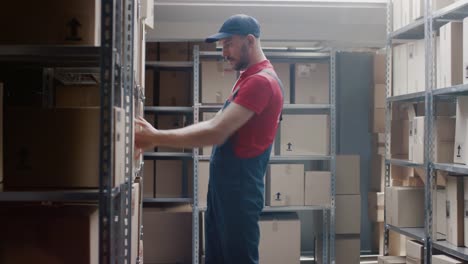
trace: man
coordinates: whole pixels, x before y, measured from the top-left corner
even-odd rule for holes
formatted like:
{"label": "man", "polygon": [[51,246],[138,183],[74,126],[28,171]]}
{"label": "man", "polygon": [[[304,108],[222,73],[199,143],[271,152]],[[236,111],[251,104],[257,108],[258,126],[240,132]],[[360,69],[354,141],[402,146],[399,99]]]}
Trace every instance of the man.
{"label": "man", "polygon": [[258,263],[259,228],[258,223],[264,204],[264,186],[263,179],[268,163],[273,142],[281,116],[283,101],[282,86],[272,66],[263,53],[260,43],[260,26],[255,18],[245,15],[234,15],[224,22],[218,33],[206,38],[207,42],[220,41],[223,47],[223,55],[230,63],[234,69],[242,72],[223,108],[213,119],[180,129],[162,131],[154,128],[141,118],[135,122],[143,129],[135,134],[136,147],[144,149],[156,146],[185,147],[198,147],[214,145],[210,163],[210,174],[206,218],[206,264],[251,264]]}

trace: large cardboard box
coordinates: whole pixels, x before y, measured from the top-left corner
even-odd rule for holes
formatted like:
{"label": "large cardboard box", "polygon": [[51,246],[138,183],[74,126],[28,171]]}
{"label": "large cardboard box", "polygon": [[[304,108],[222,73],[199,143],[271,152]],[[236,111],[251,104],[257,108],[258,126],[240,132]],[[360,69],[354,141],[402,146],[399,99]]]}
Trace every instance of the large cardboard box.
{"label": "large cardboard box", "polygon": [[2,228],[2,243],[0,243],[0,263],[13,263],[18,264],[41,263],[60,264],[64,263],[77,264],[87,263],[94,264],[99,264],[99,209],[95,206],[56,206],[44,207],[22,205],[18,207],[2,206],[0,214],[7,217],[0,217],[0,223]]}
{"label": "large cardboard box", "polygon": [[330,91],[329,86],[329,63],[314,63],[304,64],[300,63],[295,65],[296,76],[295,77],[295,103],[300,104],[329,104],[330,102],[329,95]]}
{"label": "large cardboard box", "polygon": [[[202,121],[207,121],[215,117],[217,113],[215,112],[204,112],[202,115]],[[208,156],[210,156],[212,153],[213,146],[206,146],[202,148],[202,150],[201,155]]]}
{"label": "large cardboard box", "polygon": [[55,87],[55,106],[60,108],[65,107],[99,107],[101,103],[100,102],[100,93],[99,84],[95,84],[93,85],[59,85]]}
{"label": "large cardboard box", "polygon": [[435,11],[445,7],[455,2],[460,0],[433,0],[432,3],[432,7],[433,11]]}
{"label": "large cardboard box", "polygon": [[399,29],[403,26],[402,5],[402,1],[404,0],[393,0],[393,8],[392,12],[393,16],[393,31],[397,31]]}
{"label": "large cardboard box", "polygon": [[378,259],[378,264],[406,264],[406,257],[402,256],[379,256]]}
{"label": "large cardboard box", "polygon": [[330,205],[331,191],[331,173],[328,171],[305,171],[305,200],[304,205],[308,206],[319,205],[327,206]]}
{"label": "large cardboard box", "polygon": [[447,220],[447,242],[457,246],[464,246],[464,192],[463,179],[456,177],[448,177],[447,180],[446,192],[447,196],[446,204]]}
{"label": "large cardboard box", "polygon": [[401,1],[401,15],[402,27],[406,26],[411,23],[412,7],[411,1],[406,0],[402,0],[404,1]]}
{"label": "large cardboard box", "polygon": [[[394,96],[398,95],[407,94],[408,92],[408,52],[408,44],[401,44],[394,47],[393,50],[393,94]],[[403,1],[399,0],[397,1]]]}
{"label": "large cardboard box", "polygon": [[336,234],[359,234],[361,230],[361,195],[336,195]]}
{"label": "large cardboard box", "polygon": [[327,115],[284,115],[281,124],[280,139],[281,143],[280,154],[285,156],[298,155],[329,155],[329,120]]}
{"label": "large cardboard box", "polygon": [[[443,163],[453,163],[453,144],[455,137],[455,119],[448,117],[438,117],[434,124],[436,128],[434,138],[435,138],[434,151],[434,158],[436,162]],[[425,117],[423,116],[421,117],[415,117],[412,122],[413,126],[413,140],[414,140],[412,145],[413,161],[419,163],[424,163],[424,141],[425,121]],[[411,143],[411,136],[410,141]]]}
{"label": "large cardboard box", "polygon": [[425,0],[413,0],[412,3],[412,7],[411,20],[417,20],[423,17],[424,17],[424,12]]}
{"label": "large cardboard box", "polygon": [[[290,79],[290,65],[292,64],[286,63],[276,62],[272,62],[272,64],[277,75],[281,81],[283,85],[284,91],[283,92],[284,103],[287,104],[291,103],[290,96]],[[297,97],[297,88],[296,90],[296,99]],[[234,84],[232,83],[231,87]]]}
{"label": "large cardboard box", "polygon": [[205,208],[207,207],[207,203],[208,185],[209,181],[210,163],[201,161],[198,164],[198,204],[200,208]]}
{"label": "large cardboard box", "polygon": [[399,227],[420,227],[424,226],[424,188],[404,187],[387,187],[385,191],[386,199],[386,216],[388,224]]}
{"label": "large cardboard box", "polygon": [[368,212],[370,221],[375,222],[383,222],[384,220],[384,193],[382,192],[369,192],[368,195]]}
{"label": "large cardboard box", "polygon": [[304,205],[304,164],[272,164],[269,168],[266,181],[266,205],[271,206],[299,206]]}
{"label": "large cardboard box", "polygon": [[296,214],[294,213],[289,213],[287,214],[279,214],[273,215],[271,214],[263,215],[259,221],[260,231],[259,256],[259,263],[280,264],[290,263],[293,264],[300,264],[301,236],[301,223]]}
{"label": "large cardboard box", "polygon": [[386,106],[386,85],[384,84],[375,84],[374,87],[374,108],[385,108]]}
{"label": "large cardboard box", "polygon": [[386,82],[386,54],[384,53],[382,54],[378,53],[374,55],[374,84],[385,84]]}
{"label": "large cardboard box", "polygon": [[[157,116],[157,122],[155,126],[158,129],[165,130],[176,129],[184,127],[188,125],[189,119],[187,116],[181,115],[161,115]],[[158,152],[191,152],[192,150],[193,149],[189,149],[170,147],[158,147]]]}
{"label": "large cardboard box", "polygon": [[154,69],[149,68],[145,70],[145,101],[144,105],[147,106],[155,106],[154,96],[155,92],[155,74]]}
{"label": "large cardboard box", "polygon": [[343,194],[360,194],[360,155],[336,155],[336,194],[340,195]]}
{"label": "large cardboard box", "polygon": [[230,95],[237,79],[237,73],[228,67],[226,69],[223,62],[211,61],[203,61],[201,64],[201,103],[206,104],[223,104]]}
{"label": "large cardboard box", "polygon": [[[49,109],[19,108],[11,108],[6,110],[6,119],[9,125],[5,127],[5,185],[9,188],[28,188],[33,187],[56,188],[99,188],[100,118],[100,108],[71,108]],[[113,164],[114,175],[110,175],[114,186],[121,184],[124,179],[124,138],[125,127],[123,109],[114,108],[114,128],[115,132],[112,136],[114,143]],[[31,128],[34,128],[34,133],[31,133]]]}
{"label": "large cardboard box", "polygon": [[[424,40],[418,40],[411,42],[407,44],[408,66],[408,93],[412,93],[425,91],[425,44]],[[410,2],[409,0],[404,2]]]}
{"label": "large cardboard box", "polygon": [[450,22],[440,28],[440,35],[441,65],[441,83],[442,87],[447,87],[464,83],[463,82],[463,54],[462,56],[463,48],[463,24],[460,22]]}
{"label": "large cardboard box", "polygon": [[[27,2],[27,9],[24,2],[13,1],[4,3],[0,12],[0,23],[1,27],[0,44],[7,45],[79,45],[96,46],[100,45],[101,1],[93,0],[75,0],[71,1],[51,0],[33,1]],[[14,20],[14,26],[11,25]]]}
{"label": "large cardboard box", "polygon": [[465,18],[463,21],[463,63],[462,67],[463,73],[463,83],[466,84],[468,83],[468,18]]}
{"label": "large cardboard box", "polygon": [[188,207],[187,210],[167,211],[156,208],[145,208],[143,212],[143,226],[144,234],[143,239],[146,250],[144,252],[144,263],[183,263],[185,264],[192,263],[192,213]]}
{"label": "large cardboard box", "polygon": [[385,108],[374,108],[373,111],[373,132],[376,133],[385,133],[385,123],[386,119],[385,112]]}
{"label": "large cardboard box", "polygon": [[411,240],[407,240],[406,243],[406,251],[407,257],[408,257],[414,260],[423,260],[424,258],[424,246],[418,242],[416,241]]}
{"label": "large cardboard box", "polygon": [[385,160],[384,156],[376,154],[373,154],[371,160],[371,165],[370,186],[370,191],[374,191],[379,192],[384,190],[385,188]]}
{"label": "large cardboard box", "polygon": [[467,136],[468,114],[468,96],[457,96],[456,117],[455,134],[454,157],[454,163],[463,164],[468,164],[468,157],[466,149]]}
{"label": "large cardboard box", "polygon": [[437,190],[436,205],[436,228],[437,236],[440,237],[445,237],[447,233],[447,228],[446,207],[446,190],[444,189],[439,189]]}
{"label": "large cardboard box", "polygon": [[406,254],[406,240],[409,239],[405,236],[393,231],[389,231],[389,242],[388,249],[389,255],[396,256],[405,256]]}
{"label": "large cardboard box", "polygon": [[445,255],[433,255],[432,258],[432,264],[463,264],[467,262],[465,262],[461,261]]}

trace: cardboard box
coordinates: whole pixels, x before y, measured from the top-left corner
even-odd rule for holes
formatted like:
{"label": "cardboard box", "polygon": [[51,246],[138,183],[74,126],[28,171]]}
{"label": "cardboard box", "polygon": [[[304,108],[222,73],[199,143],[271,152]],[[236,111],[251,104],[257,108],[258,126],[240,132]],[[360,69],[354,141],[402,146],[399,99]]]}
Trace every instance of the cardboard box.
{"label": "cardboard box", "polygon": [[271,206],[299,206],[304,205],[304,164],[272,164],[269,168],[266,180],[266,205]]}
{"label": "cardboard box", "polygon": [[446,210],[447,214],[447,242],[457,246],[464,246],[464,202],[463,179],[456,177],[448,177],[446,190],[447,198]]}
{"label": "cardboard box", "polygon": [[386,216],[388,224],[398,227],[420,227],[424,226],[424,188],[404,187],[387,187],[385,191],[386,199]]}
{"label": "cardboard box", "polygon": [[424,246],[418,242],[416,241],[411,240],[407,240],[406,243],[406,251],[407,257],[412,259],[415,260],[423,260],[424,258]]}
{"label": "cardboard box", "polygon": [[360,155],[336,155],[336,194],[360,194],[360,180],[361,176],[360,169]]}
{"label": "cardboard box", "polygon": [[[436,128],[434,138],[435,138],[434,151],[434,158],[436,162],[443,163],[453,163],[453,144],[455,136],[455,119],[448,117],[438,117],[434,124]],[[424,137],[425,121],[425,117],[415,117],[413,120],[414,141],[413,144],[413,162],[424,163]],[[411,143],[411,136],[410,141]]]}
{"label": "cardboard box", "polygon": [[465,262],[461,261],[445,255],[432,255],[432,264],[463,264],[467,262]]}
{"label": "cardboard box", "polygon": [[402,0],[404,1],[401,1],[401,13],[402,27],[409,25],[411,21],[412,8],[412,4],[411,1],[406,0]]}
{"label": "cardboard box", "polygon": [[397,31],[399,29],[403,26],[402,5],[402,1],[404,0],[393,0],[393,8],[392,12],[393,16],[393,31]]}
{"label": "cardboard box", "polygon": [[373,222],[383,222],[384,220],[384,193],[382,192],[369,192],[368,195],[368,206],[369,220]]}
{"label": "cardboard box", "polygon": [[[408,93],[422,92],[425,91],[426,86],[425,85],[425,44],[424,40],[418,40],[411,42],[407,44],[408,66]],[[404,1],[409,3],[411,1]]]}
{"label": "cardboard box", "polygon": [[409,141],[410,137],[409,130],[410,124],[408,120],[391,120],[391,130],[390,139],[391,147],[390,145],[391,151],[391,157],[396,158],[409,159]]}
{"label": "cardboard box", "polygon": [[[291,102],[290,97],[290,79],[291,81],[290,72],[290,65],[291,64],[287,63],[274,62],[272,64],[277,75],[281,81],[283,85],[284,91],[283,95],[284,101],[285,104],[289,104]],[[297,92],[297,88],[296,91],[296,100],[298,97]]]}
{"label": "cardboard box", "polygon": [[329,104],[330,102],[329,95],[330,91],[329,78],[329,63],[309,63],[307,64],[299,63],[295,65],[296,76],[295,77],[295,103],[300,104]]}
{"label": "cardboard box", "polygon": [[[155,197],[167,198],[168,197],[190,197],[192,190],[193,183],[192,170],[192,163],[188,161],[176,160],[157,160],[155,166],[156,175],[155,178],[156,182],[156,186]],[[184,178],[183,163],[186,162],[187,169],[186,184],[185,189],[188,191],[184,195],[183,176]]]}
{"label": "cardboard box", "polygon": [[445,189],[439,189],[437,190],[436,205],[436,228],[437,236],[440,237],[445,237],[447,233],[447,228],[446,207],[446,198],[447,194]]}
{"label": "cardboard box", "polygon": [[462,64],[463,70],[463,83],[466,84],[468,83],[468,18],[465,18],[463,21],[463,66]]}
{"label": "cardboard box", "polygon": [[373,66],[374,72],[374,84],[385,84],[386,82],[386,55],[385,53],[381,54],[378,53],[374,55],[374,62]]}
{"label": "cardboard box", "polygon": [[143,238],[146,249],[144,253],[144,263],[192,263],[192,213],[189,208],[181,212],[169,211],[164,211],[158,208],[144,208],[143,215],[144,234]]}
{"label": "cardboard box", "polygon": [[456,117],[455,134],[454,157],[454,163],[463,164],[468,164],[468,155],[466,155],[467,130],[468,120],[468,96],[457,96]]}
{"label": "cardboard box", "polygon": [[280,154],[285,156],[298,155],[329,155],[329,119],[327,115],[284,115],[281,124],[280,140],[281,142]]}
{"label": "cardboard box", "polygon": [[[11,108],[6,111],[6,120],[10,120],[5,128],[5,185],[9,188],[28,188],[32,187],[55,188],[99,188],[100,109],[96,108],[72,108],[50,109],[20,108]],[[123,110],[119,108],[114,108],[114,129],[116,134],[112,135],[114,141],[114,153],[112,154],[114,175],[110,175],[113,179],[113,187],[123,183],[124,177],[124,149],[124,125]],[[30,128],[34,126],[34,133],[30,133]]]}
{"label": "cardboard box", "polygon": [[328,171],[305,171],[305,199],[304,206],[330,206],[331,188],[331,173]]}
{"label": "cardboard box", "polygon": [[20,264],[34,263],[63,264],[61,263],[79,264],[86,263],[95,264],[99,264],[99,209],[95,206],[32,206],[23,205],[19,206],[2,206],[0,214],[7,217],[1,217],[0,222],[1,226],[6,227],[2,229],[2,241],[6,241],[0,244],[0,262]]}
{"label": "cardboard box", "polygon": [[191,98],[191,91],[193,90],[191,84],[191,74],[187,72],[177,71],[159,71],[159,106],[193,106],[193,101]]}
{"label": "cardboard box", "polygon": [[384,190],[385,188],[385,161],[384,156],[380,155],[375,155],[375,154],[370,158],[372,159],[371,164],[370,186],[370,191],[374,191],[379,192]]}
{"label": "cardboard box", "polygon": [[155,106],[154,94],[155,92],[155,74],[154,69],[150,68],[145,70],[145,101],[144,105],[147,106]]}
{"label": "cardboard box", "polygon": [[198,164],[198,203],[199,207],[204,208],[208,207],[207,206],[207,200],[208,188],[209,178],[210,166],[209,162],[204,162],[200,161]]}
{"label": "cardboard box", "polygon": [[[71,1],[49,0],[44,1],[34,1],[28,2],[28,8],[25,8],[24,2],[12,2],[4,3],[0,12],[0,21],[1,29],[0,44],[5,45],[75,45],[100,46],[101,1],[93,0],[75,0]],[[14,27],[11,26],[12,21],[16,21]]]}
{"label": "cardboard box", "polygon": [[460,1],[458,0],[433,0],[432,3],[432,7],[433,11],[435,11],[445,7],[448,6],[456,1]]}
{"label": "cardboard box", "polygon": [[[407,94],[408,92],[408,46],[407,44],[401,44],[394,47],[393,50],[393,94],[394,96],[399,95]],[[403,0],[398,0],[399,2]],[[397,1],[395,1],[395,5],[396,3]]]}
{"label": "cardboard box", "polygon": [[406,257],[402,256],[378,256],[378,264],[406,264]]}
{"label": "cardboard box", "polygon": [[373,130],[371,130],[375,133],[384,133],[385,131],[385,123],[386,119],[385,114],[385,108],[374,108],[373,111]]}
{"label": "cardboard box", "polygon": [[260,230],[259,257],[259,263],[280,264],[288,263],[295,264],[300,264],[301,236],[301,223],[296,214],[294,213],[287,213],[289,214],[262,215],[259,222]]}
{"label": "cardboard box", "polygon": [[415,259],[408,257],[406,257],[406,263],[409,264],[424,264],[424,261],[420,259]]}
{"label": "cardboard box", "polygon": [[336,234],[359,234],[361,230],[361,195],[336,195]]}
{"label": "cardboard box", "polygon": [[[155,128],[163,130],[167,130],[176,129],[182,128],[188,125],[189,119],[187,116],[181,115],[160,115],[158,116],[157,117],[157,122],[155,126]],[[188,149],[171,147],[158,147],[158,152],[192,152],[192,149]]]}
{"label": "cardboard box", "polygon": [[441,83],[442,87],[447,87],[464,83],[463,82],[463,54],[462,56],[463,48],[463,24],[460,22],[450,22],[440,28],[440,35],[441,65]]}
{"label": "cardboard box", "polygon": [[375,222],[373,223],[372,224],[373,227],[372,232],[372,246],[371,248],[372,252],[379,252],[379,255],[383,255],[384,239],[384,223],[381,223]]}
{"label": "cardboard box", "polygon": [[140,227],[141,227],[140,218],[141,201],[140,199],[141,195],[140,190],[140,183],[133,183],[132,195],[131,218],[131,258],[132,264],[136,264],[136,261],[139,253]]}
{"label": "cardboard box", "polygon": [[202,61],[201,64],[201,103],[206,104],[223,104],[230,95],[237,79],[237,73],[228,67],[223,64],[223,62],[209,61]]}
{"label": "cardboard box", "polygon": [[414,21],[424,17],[424,13],[425,1],[423,0],[413,0],[412,3],[412,12],[411,19]]}
{"label": "cardboard box", "polygon": [[406,243],[407,237],[396,232],[390,231],[389,232],[389,242],[388,249],[389,255],[396,256],[405,256],[406,254]]}

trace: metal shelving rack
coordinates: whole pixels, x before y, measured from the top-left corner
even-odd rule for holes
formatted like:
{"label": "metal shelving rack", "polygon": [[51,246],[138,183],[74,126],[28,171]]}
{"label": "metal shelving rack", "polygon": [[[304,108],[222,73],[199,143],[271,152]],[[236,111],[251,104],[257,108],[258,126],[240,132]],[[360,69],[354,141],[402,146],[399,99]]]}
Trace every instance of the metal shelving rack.
{"label": "metal shelving rack", "polygon": [[[330,165],[331,179],[331,202],[330,206],[303,206],[265,207],[263,212],[287,212],[310,211],[322,211],[324,227],[323,240],[323,257],[324,263],[335,263],[335,207],[336,137],[336,102],[335,52],[265,52],[266,57],[271,61],[275,62],[304,63],[310,63],[316,61],[328,61],[330,66],[330,104],[284,104],[283,113],[291,115],[306,114],[329,114],[330,126],[330,155],[280,156],[272,156],[270,159],[270,164],[285,163],[301,163],[311,161],[329,161]],[[200,103],[200,89],[199,84],[200,68],[200,60],[218,60],[222,58],[222,53],[217,51],[199,51],[198,46],[194,46],[194,72],[193,76],[194,80],[194,123],[198,123],[199,113],[204,112],[218,112],[223,107],[220,105],[204,105]],[[199,149],[194,149],[193,154],[194,164],[193,233],[193,263],[198,264],[199,258],[199,247],[200,241],[199,234],[200,222],[199,220],[200,212],[204,212],[206,208],[198,206],[198,165],[200,161],[210,161],[210,156],[199,156]]]}
{"label": "metal shelving rack", "polygon": [[[118,263],[132,263],[131,256],[131,226],[132,184],[138,170],[132,166],[133,156],[133,134],[134,76],[133,53],[134,25],[133,20],[136,15],[136,7],[134,1],[101,0],[101,47],[88,46],[0,45],[0,63],[7,65],[22,65],[26,64],[43,68],[56,67],[100,67],[100,79],[101,109],[99,189],[79,190],[23,191],[0,191],[0,202],[14,203],[19,202],[55,202],[90,203],[99,205],[99,263],[103,264]],[[125,182],[116,187],[112,187],[114,173],[112,155],[114,149],[113,140],[114,106],[122,107],[125,111]],[[123,97],[123,102],[117,99]]]}
{"label": "metal shelving rack", "polygon": [[[390,165],[424,168],[426,177],[425,194],[425,226],[421,228],[403,228],[387,225],[385,216],[384,249],[384,255],[388,254],[388,231],[391,230],[410,237],[424,243],[425,257],[425,264],[431,264],[432,248],[468,261],[468,248],[454,246],[445,241],[439,241],[433,240],[433,195],[437,189],[436,176],[437,170],[455,173],[459,176],[468,176],[468,166],[453,164],[434,163],[434,139],[435,103],[439,100],[453,99],[460,95],[468,95],[468,85],[459,85],[435,90],[435,71],[436,67],[434,49],[435,51],[436,31],[443,25],[454,20],[460,20],[468,16],[468,0],[461,0],[437,11],[432,11],[432,0],[424,0],[424,17],[394,32],[392,30],[392,0],[387,1],[387,59],[386,112],[386,146],[385,187],[390,186]],[[390,159],[390,119],[392,103],[401,102],[417,102],[424,101],[425,105],[425,112],[424,163],[420,164],[403,160]],[[414,40],[423,38],[425,42],[425,66],[426,91],[405,95],[391,96],[391,63],[393,43],[403,40]]]}

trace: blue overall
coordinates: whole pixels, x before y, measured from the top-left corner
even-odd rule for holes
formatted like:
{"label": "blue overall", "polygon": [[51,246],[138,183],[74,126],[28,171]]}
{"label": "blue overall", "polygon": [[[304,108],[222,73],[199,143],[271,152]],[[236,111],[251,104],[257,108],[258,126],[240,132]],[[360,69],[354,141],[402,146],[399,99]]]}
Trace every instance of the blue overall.
{"label": "blue overall", "polygon": [[[271,151],[271,144],[261,155],[251,158],[240,158],[235,155],[232,139],[228,139],[225,143],[219,146],[214,146],[211,157],[207,204],[207,210],[205,216],[205,245],[206,249],[205,264],[258,264],[259,258],[258,248],[260,236],[260,232],[258,223],[264,204],[264,175],[266,171]],[[223,111],[230,103],[229,98],[223,106]],[[237,91],[233,93],[232,100],[236,97]]]}

